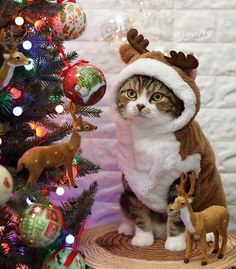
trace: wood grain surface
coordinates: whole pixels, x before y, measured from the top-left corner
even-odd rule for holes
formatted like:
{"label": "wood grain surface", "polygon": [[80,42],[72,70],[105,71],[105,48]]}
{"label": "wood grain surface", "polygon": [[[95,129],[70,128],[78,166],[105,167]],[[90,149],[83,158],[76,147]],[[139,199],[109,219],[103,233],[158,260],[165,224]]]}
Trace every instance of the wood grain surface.
{"label": "wood grain surface", "polygon": [[225,255],[223,259],[219,260],[216,255],[210,254],[213,247],[212,243],[208,245],[209,259],[207,266],[201,266],[201,258],[198,246],[198,241],[195,241],[191,260],[189,264],[183,263],[184,251],[175,252],[167,251],[164,247],[164,241],[158,240],[155,241],[154,245],[147,247],[134,247],[131,243],[131,237],[124,236],[117,234],[117,225],[106,225],[86,231],[85,231],[81,239],[81,247],[86,256],[86,262],[88,266],[97,269],[177,269],[175,268],[184,269],[198,269],[202,268],[211,269],[227,269],[236,264],[236,236],[229,235],[229,238]]}

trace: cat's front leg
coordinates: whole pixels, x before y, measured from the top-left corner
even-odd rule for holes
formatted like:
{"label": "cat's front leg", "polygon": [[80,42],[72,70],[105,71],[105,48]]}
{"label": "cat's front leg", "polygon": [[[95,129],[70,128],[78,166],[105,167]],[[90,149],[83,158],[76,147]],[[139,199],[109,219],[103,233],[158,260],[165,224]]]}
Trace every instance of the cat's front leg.
{"label": "cat's front leg", "polygon": [[186,246],[186,233],[184,224],[181,219],[180,214],[180,212],[172,211],[168,210],[167,230],[167,239],[165,243],[165,247],[167,250],[174,251],[178,251],[185,250]]}
{"label": "cat's front leg", "polygon": [[142,229],[140,226],[136,225],[135,228],[135,234],[131,241],[131,243],[132,245],[141,247],[145,246],[149,246],[153,245],[154,241],[154,238],[153,231],[148,229],[146,230],[145,231],[143,226]]}
{"label": "cat's front leg", "polygon": [[[141,247],[145,246],[149,246],[153,244],[154,242],[154,235],[152,229],[152,222],[150,214],[150,209],[140,202],[137,197],[133,195],[126,192],[124,192],[121,196],[120,200],[120,204],[123,211],[129,222],[129,225],[132,221],[135,225],[135,228],[134,235],[131,241],[132,245]],[[125,224],[119,227],[119,232],[125,228],[130,228],[130,226],[127,226],[128,223]]]}

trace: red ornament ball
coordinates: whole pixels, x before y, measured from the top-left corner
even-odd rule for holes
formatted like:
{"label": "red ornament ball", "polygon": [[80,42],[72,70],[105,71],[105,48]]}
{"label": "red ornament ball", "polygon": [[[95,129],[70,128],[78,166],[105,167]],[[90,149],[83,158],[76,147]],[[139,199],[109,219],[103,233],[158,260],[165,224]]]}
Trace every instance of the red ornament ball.
{"label": "red ornament ball", "polygon": [[90,106],[96,104],[104,96],[106,89],[106,81],[104,75],[100,69],[95,66],[88,63],[78,63],[69,69],[66,74],[64,80],[63,85],[65,96],[73,102],[74,104],[82,106]]}

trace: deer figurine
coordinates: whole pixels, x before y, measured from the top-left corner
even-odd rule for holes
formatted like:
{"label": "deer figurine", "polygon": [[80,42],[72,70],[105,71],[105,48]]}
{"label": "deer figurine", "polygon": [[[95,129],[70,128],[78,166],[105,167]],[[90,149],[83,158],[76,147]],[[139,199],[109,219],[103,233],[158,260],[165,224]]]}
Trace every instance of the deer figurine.
{"label": "deer figurine", "polygon": [[30,63],[30,60],[22,53],[18,51],[17,50],[17,44],[14,40],[13,34],[14,33],[10,32],[11,38],[11,47],[9,48],[6,43],[6,32],[3,28],[0,33],[0,43],[2,46],[4,51],[3,56],[4,60],[3,64],[0,69],[0,90],[7,86],[9,83],[13,75],[14,70],[16,67],[26,65]]}
{"label": "deer figurine", "polygon": [[[187,244],[184,262],[188,263],[192,253],[192,248],[194,233],[200,237],[200,248],[202,256],[202,265],[207,265],[207,249],[206,234],[210,232],[214,233],[215,240],[214,247],[212,253],[219,253],[218,258],[222,259],[224,254],[227,242],[227,229],[230,217],[228,209],[222,206],[211,206],[204,210],[200,212],[194,212],[191,205],[193,193],[194,193],[196,184],[196,175],[192,172],[189,176],[189,178],[191,185],[190,189],[188,193],[185,192],[185,184],[188,179],[188,175],[182,173],[181,178],[180,185],[176,187],[178,195],[171,207],[171,210],[175,210],[180,211],[181,218],[185,225],[187,232]],[[219,252],[219,235],[223,236],[222,237],[222,242],[221,247]]]}
{"label": "deer figurine", "polygon": [[97,127],[87,122],[82,120],[82,118],[77,118],[75,112],[76,114],[76,107],[71,106],[72,108],[71,114],[73,118],[73,129],[71,137],[69,141],[64,143],[47,146],[40,146],[34,147],[26,151],[23,155],[18,161],[17,168],[17,172],[21,171],[25,166],[29,171],[29,175],[27,185],[28,186],[38,179],[40,175],[45,168],[55,168],[63,166],[67,169],[69,180],[69,185],[75,188],[78,188],[74,180],[72,169],[73,159],[80,147],[81,141],[81,137],[80,132],[86,132],[91,131],[97,129]]}

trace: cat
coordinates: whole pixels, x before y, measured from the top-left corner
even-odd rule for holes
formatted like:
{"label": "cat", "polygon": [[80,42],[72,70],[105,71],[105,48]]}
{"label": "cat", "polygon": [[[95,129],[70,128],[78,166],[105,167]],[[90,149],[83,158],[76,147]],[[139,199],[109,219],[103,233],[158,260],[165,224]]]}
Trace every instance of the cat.
{"label": "cat", "polygon": [[[167,122],[169,117],[171,118],[176,118],[181,115],[183,108],[183,101],[178,98],[164,83],[152,77],[135,75],[129,78],[122,86],[119,91],[117,99],[118,105],[118,110],[121,116],[125,119],[141,114],[146,120],[160,118],[159,112],[163,115],[163,121],[166,117]],[[139,246],[143,246],[153,244],[155,238],[166,239],[166,234],[168,229],[168,236],[177,236],[185,232],[185,227],[178,213],[171,211],[162,214],[152,210],[143,204],[135,195],[129,187],[123,174],[123,183],[125,191],[121,196],[120,200],[120,204],[123,211],[128,220],[124,221],[119,228],[119,233],[127,235],[134,235],[134,230],[135,224],[142,230],[147,232],[149,235],[149,240],[139,242],[139,238],[135,237],[132,240],[132,244]],[[169,206],[170,207],[177,194],[174,187],[179,181],[178,180],[170,187],[169,194],[167,198]],[[133,222],[133,225],[129,225],[127,221]],[[148,102],[148,106],[142,105]]]}
{"label": "cat", "polygon": [[123,221],[119,227],[119,233],[133,235],[131,243],[136,246],[145,246],[152,245],[154,241],[154,233],[157,237],[166,238],[165,248],[169,250],[185,250],[186,242],[185,230],[180,220],[180,216],[175,211],[171,212],[168,209],[175,196],[175,184],[182,173],[194,172],[197,178],[194,196],[192,204],[194,212],[203,210],[212,205],[227,206],[220,176],[216,166],[215,156],[210,144],[206,138],[195,118],[200,108],[200,91],[195,82],[198,60],[191,54],[186,55],[182,52],[170,51],[170,58],[159,51],[147,51],[148,41],[133,28],[127,34],[127,40],[129,44],[125,44],[120,47],[120,57],[128,65],[122,69],[113,83],[110,91],[111,95],[111,116],[117,127],[117,157],[119,168],[124,176],[125,193],[121,197],[121,203],[124,213]]}

